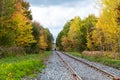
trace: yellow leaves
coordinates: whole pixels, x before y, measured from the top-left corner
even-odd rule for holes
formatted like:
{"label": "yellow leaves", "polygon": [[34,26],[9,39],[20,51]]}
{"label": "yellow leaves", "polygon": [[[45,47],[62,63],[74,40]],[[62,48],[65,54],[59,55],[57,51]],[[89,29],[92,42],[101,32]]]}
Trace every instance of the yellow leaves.
{"label": "yellow leaves", "polygon": [[46,49],[48,45],[46,41],[46,39],[44,35],[41,35],[40,37],[39,44],[41,49],[46,50]]}
{"label": "yellow leaves", "polygon": [[12,74],[11,71],[8,75],[9,78],[12,78]]}
{"label": "yellow leaves", "polygon": [[[11,0],[5,0],[5,4],[6,3],[4,6],[5,8],[3,12],[4,13],[6,14],[2,14],[5,16],[1,16],[0,19],[1,20],[3,21],[1,23],[0,21],[1,26],[0,27],[0,45],[6,46],[10,45],[8,46],[20,46],[22,47],[31,45],[32,43],[36,43],[37,47],[38,45],[38,44],[43,47],[44,47],[44,49],[49,45],[47,44],[52,45],[52,40],[49,44],[49,40],[47,42],[48,37],[47,39],[48,36],[50,40],[51,35],[48,35],[50,33],[48,32],[43,31],[45,30],[42,26],[38,24],[39,25],[35,25],[35,26],[39,27],[35,29],[36,31],[37,32],[32,32],[34,31],[33,28],[34,26],[32,24],[32,17],[31,12],[29,8],[30,7],[29,3],[23,0],[15,0],[9,1]],[[37,43],[37,42],[41,42],[39,43],[41,44]],[[42,37],[39,36],[42,35]],[[47,35],[43,35],[46,34],[47,34]],[[40,38],[40,41],[39,40]],[[11,44],[8,44],[9,43]]]}
{"label": "yellow leaves", "polygon": [[41,23],[39,23],[35,21],[34,23],[33,21],[33,34],[35,38],[37,47],[40,49],[44,50],[48,49],[46,50],[51,50],[52,46],[52,42],[53,38],[52,35],[48,29],[43,28],[40,24]]}
{"label": "yellow leaves", "polygon": [[[109,1],[111,0],[102,0],[102,5],[103,3],[104,7],[102,7],[103,12],[102,13],[100,16],[100,17],[96,25],[96,29],[92,32],[92,41],[94,41],[95,45],[96,45],[103,49],[104,50],[108,50],[117,51],[118,41],[118,40],[120,37],[118,36],[120,33],[119,29],[120,30],[117,20],[118,16],[116,9],[118,7],[118,3],[120,3],[120,0],[114,1],[116,0]],[[88,45],[90,48],[90,41]]]}
{"label": "yellow leaves", "polygon": [[63,36],[62,39],[62,43],[61,43],[64,47],[68,42],[67,37]]}
{"label": "yellow leaves", "polygon": [[[81,19],[79,18],[81,17],[75,17],[75,18],[71,20],[70,25],[70,27],[68,33],[66,33],[67,35],[68,40],[70,43],[69,42],[70,46],[69,44],[70,48],[71,48],[75,50],[76,48],[76,50],[80,50],[80,43],[82,46],[82,39],[79,38],[83,37],[84,34],[85,36],[84,32],[85,34],[83,27],[85,26],[82,26],[83,23]],[[83,42],[83,44],[84,44],[84,43]]]}
{"label": "yellow leaves", "polygon": [[80,30],[81,25],[81,21],[80,17],[76,17],[71,21],[70,26],[70,28],[68,33],[68,37],[71,41],[71,39],[75,39],[77,35],[78,37],[79,35],[79,33],[78,33]]}
{"label": "yellow leaves", "polygon": [[24,34],[20,34],[20,36],[17,36],[16,43],[17,45],[22,46],[29,46],[30,43],[35,43],[37,41],[33,40],[34,38],[30,33],[26,34],[22,33]]}
{"label": "yellow leaves", "polygon": [[17,10],[14,12],[12,17],[13,21],[18,25],[14,26],[17,28],[16,32],[15,36],[16,34],[16,38],[15,42],[16,40],[16,45],[21,46],[29,46],[30,42],[31,43],[37,42],[34,40],[34,38],[32,34],[32,25],[29,19],[25,16],[24,15],[23,11],[21,11],[23,9],[21,9],[23,7],[21,5],[18,1],[18,4],[17,9],[19,9],[20,8],[21,10]]}

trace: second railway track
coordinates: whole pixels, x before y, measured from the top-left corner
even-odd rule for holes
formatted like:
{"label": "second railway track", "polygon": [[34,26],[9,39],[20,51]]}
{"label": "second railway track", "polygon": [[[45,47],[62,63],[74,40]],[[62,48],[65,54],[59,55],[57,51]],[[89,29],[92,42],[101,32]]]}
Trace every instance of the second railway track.
{"label": "second railway track", "polygon": [[[111,78],[111,80],[120,80],[120,77],[118,76],[116,76],[104,70],[100,69],[97,67],[90,64],[79,59],[75,57],[65,53],[61,53],[65,56],[69,56],[68,57],[73,59],[86,65],[92,68],[92,69],[96,69],[94,70],[98,71],[104,75],[106,75],[106,76]],[[61,52],[57,52],[57,53],[60,57]],[[64,59],[65,63],[69,64],[65,61]],[[95,79],[98,80],[102,80],[100,79]],[[78,80],[79,80],[79,79],[75,79]],[[102,79],[105,80],[107,79]],[[90,78],[89,80],[91,80]],[[108,78],[107,80],[109,80]],[[59,53],[60,53],[60,54],[59,55]],[[73,65],[74,65],[74,64],[73,63]],[[77,74],[77,73],[76,72],[76,74]],[[80,80],[81,80],[82,79],[80,79]],[[83,80],[84,80],[84,79],[83,78]],[[86,80],[87,80],[87,79],[86,78]]]}

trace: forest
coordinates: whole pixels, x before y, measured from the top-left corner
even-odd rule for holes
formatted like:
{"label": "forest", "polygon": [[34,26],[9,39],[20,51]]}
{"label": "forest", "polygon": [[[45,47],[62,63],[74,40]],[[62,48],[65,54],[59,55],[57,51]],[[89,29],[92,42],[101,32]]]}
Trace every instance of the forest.
{"label": "forest", "polygon": [[0,80],[21,80],[21,78],[26,77],[30,78],[36,76],[38,72],[39,72],[46,67],[45,66],[44,61],[46,61],[48,57],[51,53],[53,41],[53,37],[51,33],[48,28],[44,28],[39,22],[35,21],[33,21],[33,19],[30,8],[30,4],[24,0],[0,0]]}
{"label": "forest", "polygon": [[[97,17],[93,14],[88,15],[86,18],[82,19],[78,16],[77,16],[70,20],[66,22],[66,23],[63,28],[63,29],[58,35],[56,40],[56,44],[58,49],[63,51],[74,52],[78,52],[83,54],[97,57],[98,58],[105,58],[100,60],[104,61],[102,62],[104,63],[108,62],[107,61],[103,59],[115,59],[119,60],[120,58],[120,0],[111,0],[113,1],[105,0],[99,0],[99,2],[97,2],[97,5],[99,5],[100,11],[101,11],[99,17]],[[94,61],[98,61],[97,60],[95,57]],[[108,64],[111,62],[108,60],[109,61]]]}
{"label": "forest", "polygon": [[78,16],[77,16],[70,20],[65,23],[63,30],[59,33],[57,38],[56,41],[57,48],[60,50],[67,51],[76,51],[80,52],[85,51],[95,51],[108,52],[112,52],[111,56],[112,55],[115,55],[120,58],[120,24],[120,0],[110,0],[112,1],[106,0],[99,0],[97,5],[99,5],[101,11],[99,17],[97,17],[93,14],[91,14],[87,17],[83,19],[82,19]]}
{"label": "forest", "polygon": [[52,45],[53,39],[52,35],[49,30],[49,29],[43,27],[39,22],[35,21],[32,20],[32,17],[30,8],[30,4],[24,0],[0,0],[0,7],[1,5],[0,12],[0,55],[1,59],[3,57],[19,55],[23,55],[25,53],[38,53],[39,51],[50,50],[52,49]]}
{"label": "forest", "polygon": [[[46,68],[45,60],[46,62],[52,53],[52,48],[56,49],[56,50],[68,52],[68,53],[78,57],[87,58],[88,60],[92,59],[94,61],[106,64],[116,68],[120,69],[120,0],[98,0],[97,5],[98,5],[100,9],[100,14],[97,18],[94,14],[90,14],[82,20],[80,16],[76,16],[72,19],[66,22],[62,29],[58,35],[56,41],[56,46],[55,48],[53,47],[53,43],[54,39],[52,34],[48,28],[44,28],[47,26],[42,26],[40,22],[36,21],[33,20],[33,17],[32,12],[30,8],[30,3],[25,0],[0,0],[0,80],[21,80],[22,78],[33,77],[31,78],[36,77],[39,72],[43,72],[41,71]],[[90,55],[88,55],[89,52],[96,52],[100,54]],[[87,55],[82,55],[85,54]]]}

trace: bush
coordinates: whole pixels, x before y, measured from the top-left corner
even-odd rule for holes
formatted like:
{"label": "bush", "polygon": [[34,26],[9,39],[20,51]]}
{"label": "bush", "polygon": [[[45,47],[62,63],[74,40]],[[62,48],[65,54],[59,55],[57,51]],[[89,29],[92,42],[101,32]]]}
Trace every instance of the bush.
{"label": "bush", "polygon": [[39,71],[40,66],[43,66],[42,62],[34,60],[26,60],[28,61],[23,61],[18,63],[14,63],[4,64],[0,65],[0,73],[1,77],[0,75],[0,80],[4,80],[9,79],[7,80],[12,80],[15,79],[13,80],[20,79],[22,77],[27,76],[25,75],[33,74],[37,71]]}
{"label": "bush", "polygon": [[30,75],[34,75],[38,72],[40,72],[43,68],[47,67],[44,65],[44,61],[47,59],[48,55],[50,55],[51,52],[44,52],[46,53],[41,54],[43,53],[35,54],[29,54],[28,56],[28,54],[24,56],[9,57],[0,59],[0,80],[21,80],[21,78],[26,77]]}
{"label": "bush", "polygon": [[8,47],[10,48],[6,47],[0,47],[0,58],[4,58],[10,56],[14,56],[25,55],[26,54],[24,48],[20,47]]}

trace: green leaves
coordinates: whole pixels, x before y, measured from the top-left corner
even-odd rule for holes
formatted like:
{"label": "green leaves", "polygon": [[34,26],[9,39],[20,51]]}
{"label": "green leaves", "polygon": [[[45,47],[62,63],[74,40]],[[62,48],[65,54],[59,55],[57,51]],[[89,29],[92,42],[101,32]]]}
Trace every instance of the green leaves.
{"label": "green leaves", "polygon": [[36,45],[35,47],[39,46],[39,49],[41,45],[39,44],[43,44],[39,41],[43,39],[40,39],[40,36],[44,36],[44,38],[42,42],[44,41],[44,44],[45,46],[46,44],[46,49],[51,50],[52,46],[52,42],[53,38],[51,33],[50,33],[48,29],[44,29],[38,22],[34,22],[32,26],[32,17],[31,12],[29,8],[30,7],[29,3],[24,0],[4,0],[0,1],[1,10],[0,13],[0,25],[1,23],[0,28],[0,46],[7,47],[11,47],[15,46],[20,47],[34,47],[32,46]]}
{"label": "green leaves", "polygon": [[35,45],[33,45],[37,47],[35,48],[38,48],[42,50],[51,50],[52,48],[53,37],[49,30],[49,29],[44,28],[40,25],[41,24],[35,21],[34,23],[33,21],[33,34],[36,41]]}
{"label": "green leaves", "polygon": [[[101,0],[101,5],[103,6],[100,6],[102,11],[99,18],[97,18],[93,15],[89,15],[88,17],[83,20],[82,20],[78,17],[76,17],[73,19],[69,21],[69,25],[65,25],[64,29],[62,30],[58,36],[57,41],[57,45],[60,49],[64,50],[81,51],[86,50],[97,51],[95,50],[100,51],[98,50],[107,51],[120,52],[120,0],[111,0],[113,1],[107,0]],[[70,27],[67,27],[68,26]]]}
{"label": "green leaves", "polygon": [[[97,47],[98,45],[99,49],[93,49],[96,50],[110,51],[114,51],[114,52],[118,51],[119,47],[118,40],[120,39],[119,35],[120,33],[119,29],[120,31],[120,27],[118,27],[119,22],[117,22],[118,16],[119,18],[118,13],[116,9],[118,9],[120,1],[120,0],[115,1],[115,0],[110,1],[108,0],[102,0],[101,3],[102,1],[102,5],[105,7],[101,7],[102,9],[102,14],[100,16],[96,25],[96,27],[92,33],[92,35],[91,35],[93,39],[92,41],[94,42]],[[91,45],[91,49],[92,48],[94,45]]]}
{"label": "green leaves", "polygon": [[89,15],[88,17],[83,20],[80,19],[80,17],[76,17],[65,24],[64,29],[59,33],[56,41],[58,43],[56,43],[59,48],[66,51],[82,51],[86,49],[87,49],[87,41],[88,37],[87,37],[93,30],[95,26],[96,21],[97,23],[97,18],[93,15]]}
{"label": "green leaves", "polygon": [[[34,42],[34,40],[32,36],[32,26],[30,21],[27,17],[27,16],[24,15],[27,14],[23,12],[28,11],[29,8],[29,3],[28,3],[23,0],[11,0],[13,1],[7,0],[3,0],[1,1],[2,11],[0,13],[1,14],[0,18],[2,21],[1,23],[0,21],[1,26],[0,24],[0,46],[8,46],[6,47],[10,46],[8,47],[13,46],[29,46],[29,44]],[[21,5],[23,4],[28,4],[26,5]],[[28,8],[24,8],[24,7],[28,7]],[[21,38],[23,39],[25,40],[21,40]],[[25,23],[30,23],[28,24]],[[31,14],[30,12],[29,14]]]}
{"label": "green leaves", "polygon": [[0,60],[0,79],[3,80],[19,80],[24,77],[26,77],[30,75],[36,74],[46,67],[43,63],[46,59],[51,53],[52,52],[45,52],[44,54],[40,53],[41,54],[33,54],[24,56],[14,57],[9,57],[1,59]]}

